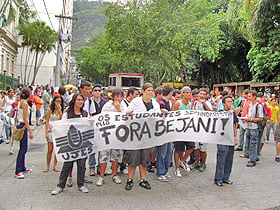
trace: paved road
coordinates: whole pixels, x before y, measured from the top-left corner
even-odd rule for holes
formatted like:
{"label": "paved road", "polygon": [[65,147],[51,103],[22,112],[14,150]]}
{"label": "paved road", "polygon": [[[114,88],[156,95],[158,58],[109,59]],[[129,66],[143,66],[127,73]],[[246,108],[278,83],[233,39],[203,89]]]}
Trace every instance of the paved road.
{"label": "paved road", "polygon": [[[12,156],[8,155],[9,145],[0,144],[0,180],[1,184],[0,191],[0,209],[74,209],[173,209],[265,209],[280,206],[279,190],[280,182],[280,163],[274,162],[275,146],[273,142],[265,145],[261,158],[261,162],[254,168],[247,168],[246,165],[247,160],[239,157],[240,152],[235,153],[233,169],[231,180],[235,183],[231,186],[217,187],[213,182],[215,167],[216,148],[215,145],[209,145],[207,165],[207,170],[202,173],[198,171],[184,172],[182,178],[177,178],[173,176],[171,181],[167,183],[162,183],[157,181],[154,174],[147,174],[152,186],[152,190],[148,191],[141,188],[136,184],[133,189],[129,192],[124,189],[126,176],[121,174],[123,184],[117,185],[112,182],[110,176],[105,177],[106,184],[101,187],[96,187],[95,184],[86,184],[90,190],[89,194],[84,194],[78,191],[75,178],[76,173],[74,168],[74,187],[68,188],[56,197],[49,194],[56,185],[58,181],[59,173],[51,171],[47,173],[41,173],[45,166],[46,143],[44,139],[44,127],[37,127],[35,130],[35,138],[29,142],[29,150],[26,158],[27,166],[33,168],[33,173],[26,175],[25,180],[19,180],[14,177],[16,154]],[[18,150],[18,145],[16,144],[15,152]],[[95,182],[97,177],[91,178]],[[170,168],[172,173],[174,168]]]}

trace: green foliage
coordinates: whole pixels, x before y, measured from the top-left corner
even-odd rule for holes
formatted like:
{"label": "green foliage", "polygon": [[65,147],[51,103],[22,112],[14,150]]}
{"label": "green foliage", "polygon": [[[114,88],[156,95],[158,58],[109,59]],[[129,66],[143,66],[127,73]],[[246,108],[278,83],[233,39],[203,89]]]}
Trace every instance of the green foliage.
{"label": "green foliage", "polygon": [[[280,59],[279,53],[280,39],[279,29],[280,25],[280,0],[218,0],[214,1],[204,0],[177,1],[167,0],[156,0],[152,1],[134,0],[123,5],[115,4],[107,4],[106,15],[108,19],[105,34],[90,41],[90,46],[81,48],[78,54],[79,66],[82,72],[89,77],[105,81],[108,74],[112,72],[135,72],[144,73],[145,79],[158,85],[164,81],[182,81],[188,85],[193,81],[197,81],[200,86],[211,86],[216,83],[247,81],[254,80],[267,82],[279,79]],[[85,2],[75,9],[78,15],[83,15],[90,11],[97,12],[98,8],[88,7]]]}
{"label": "green foliage", "polygon": [[28,5],[26,1],[24,1],[21,6],[20,8],[19,23],[20,25],[35,19],[36,17],[36,12],[29,9]]}
{"label": "green foliage", "polygon": [[100,36],[92,39],[91,42],[92,45],[87,47],[81,47],[78,52],[77,55],[78,68],[80,69],[81,73],[84,77],[90,78],[91,81],[105,83],[105,85],[108,79],[108,76],[111,70],[112,58],[110,54],[110,52],[106,44],[105,36]]}
{"label": "green foliage", "polygon": [[109,7],[106,13],[109,19],[106,25],[106,34],[109,45],[115,55],[121,59],[132,72],[135,68],[140,62],[142,69],[150,69],[150,63],[153,63],[155,67],[155,73],[159,70],[166,68],[185,83],[190,83],[190,78],[188,70],[186,68],[186,59],[195,52],[199,52],[200,60],[208,60],[213,62],[218,56],[224,45],[223,40],[219,39],[223,36],[223,31],[220,30],[220,25],[224,18],[224,12],[213,13],[213,6],[208,0],[193,0],[186,3],[163,0],[158,0],[148,4],[141,4],[141,1],[133,1],[128,3],[123,7],[115,4]]}
{"label": "green foliage", "polygon": [[259,81],[264,81],[266,82],[271,81],[279,75],[280,71],[280,8],[280,0],[261,0],[255,13],[252,19],[253,38],[254,38],[253,46],[248,54],[248,59],[250,60],[250,64],[251,70],[254,76],[254,80]]}

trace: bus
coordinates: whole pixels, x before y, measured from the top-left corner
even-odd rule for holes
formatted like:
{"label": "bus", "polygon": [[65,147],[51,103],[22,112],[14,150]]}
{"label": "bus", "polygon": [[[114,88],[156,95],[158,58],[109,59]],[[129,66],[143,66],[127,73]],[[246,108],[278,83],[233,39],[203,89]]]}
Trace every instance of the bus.
{"label": "bus", "polygon": [[135,87],[139,89],[141,89],[144,83],[144,74],[138,73],[116,73],[114,74],[110,74],[109,77],[109,88],[114,88],[129,89],[129,87]]}

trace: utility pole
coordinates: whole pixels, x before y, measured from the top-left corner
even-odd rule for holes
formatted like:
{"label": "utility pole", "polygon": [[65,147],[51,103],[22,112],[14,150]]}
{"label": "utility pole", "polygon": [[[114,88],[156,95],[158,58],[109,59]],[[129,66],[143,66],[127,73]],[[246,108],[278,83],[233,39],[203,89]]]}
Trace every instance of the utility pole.
{"label": "utility pole", "polygon": [[61,21],[63,19],[78,20],[78,18],[74,18],[70,16],[56,15],[54,16],[58,18],[59,18],[59,28],[58,33],[59,35],[58,40],[57,53],[55,74],[55,87],[59,87],[60,85],[60,73],[62,64],[61,63],[61,51],[63,50],[62,47],[62,42],[65,41],[61,39],[62,32]]}

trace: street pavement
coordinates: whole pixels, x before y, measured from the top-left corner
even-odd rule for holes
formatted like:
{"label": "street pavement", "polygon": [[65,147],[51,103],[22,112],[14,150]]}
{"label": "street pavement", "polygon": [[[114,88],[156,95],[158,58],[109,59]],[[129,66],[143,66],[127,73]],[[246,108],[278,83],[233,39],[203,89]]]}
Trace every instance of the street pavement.
{"label": "street pavement", "polygon": [[[234,184],[221,187],[217,187],[213,182],[215,170],[216,154],[216,145],[209,145],[208,149],[207,168],[206,172],[200,172],[195,170],[190,172],[182,172],[183,176],[181,179],[174,176],[174,168],[169,169],[172,175],[172,179],[168,182],[163,183],[156,180],[155,174],[147,173],[152,186],[152,190],[146,190],[138,186],[139,173],[137,171],[134,186],[131,191],[126,191],[125,188],[126,175],[120,175],[123,183],[119,185],[113,183],[110,176],[105,176],[105,183],[101,188],[95,185],[97,177],[89,177],[95,183],[86,185],[91,192],[84,194],[78,190],[76,182],[76,165],[74,166],[73,177],[73,188],[66,187],[63,192],[56,196],[51,195],[51,192],[58,183],[59,173],[50,170],[47,174],[42,172],[46,165],[46,157],[47,145],[44,135],[44,126],[33,127],[35,139],[29,141],[29,150],[26,156],[26,163],[28,167],[34,169],[32,173],[26,175],[25,179],[19,180],[14,177],[15,165],[18,148],[18,141],[15,145],[15,155],[8,155],[10,145],[4,144],[0,144],[0,180],[1,184],[0,191],[0,209],[22,210],[39,209],[121,209],[170,209],[174,210],[185,209],[280,209],[280,199],[279,195],[280,177],[279,173],[280,163],[274,162],[275,148],[275,142],[270,142],[265,144],[260,162],[256,167],[250,168],[246,167],[247,159],[239,158],[240,152],[235,152],[234,161],[231,178]],[[58,163],[60,169],[63,163]]]}

